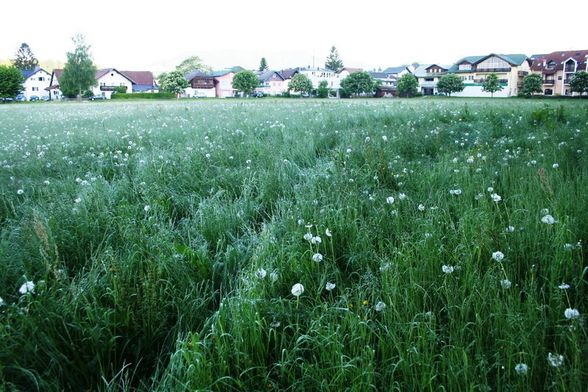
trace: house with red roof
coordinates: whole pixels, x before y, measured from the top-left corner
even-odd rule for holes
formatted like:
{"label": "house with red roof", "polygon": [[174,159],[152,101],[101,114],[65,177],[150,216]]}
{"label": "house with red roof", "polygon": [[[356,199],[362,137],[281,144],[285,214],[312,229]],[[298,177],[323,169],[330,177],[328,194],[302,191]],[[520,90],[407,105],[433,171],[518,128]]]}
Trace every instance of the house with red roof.
{"label": "house with red roof", "polygon": [[542,75],[543,81],[543,94],[547,96],[554,95],[574,95],[570,87],[570,81],[575,74],[580,71],[588,71],[588,50],[569,50],[567,51],[558,51],[547,54],[532,56],[533,60],[531,67],[531,72]]}
{"label": "house with red roof", "polygon": [[[150,71],[119,71],[114,68],[99,69],[96,73],[96,85],[90,89],[95,96],[102,96],[110,100],[112,94],[119,89],[124,89],[127,93],[142,92],[157,92],[159,88],[155,82],[153,75]],[[54,69],[50,79],[48,90],[50,99],[57,100],[62,98],[62,93],[59,87],[59,79],[63,73],[63,69]]]}

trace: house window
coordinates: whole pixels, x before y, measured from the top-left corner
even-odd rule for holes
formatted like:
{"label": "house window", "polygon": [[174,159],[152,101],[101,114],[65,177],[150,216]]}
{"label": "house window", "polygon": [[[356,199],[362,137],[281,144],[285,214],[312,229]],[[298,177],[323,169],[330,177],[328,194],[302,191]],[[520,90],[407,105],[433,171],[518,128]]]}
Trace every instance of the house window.
{"label": "house window", "polygon": [[39,81],[43,81],[46,79],[43,77],[39,77],[38,79]]}
{"label": "house window", "polygon": [[553,95],[553,90],[551,89],[545,89],[544,95]]}
{"label": "house window", "polygon": [[37,87],[32,87],[32,91],[39,91],[39,88]]}
{"label": "house window", "polygon": [[459,65],[459,70],[471,70],[472,68],[471,64],[467,63],[463,63]]}

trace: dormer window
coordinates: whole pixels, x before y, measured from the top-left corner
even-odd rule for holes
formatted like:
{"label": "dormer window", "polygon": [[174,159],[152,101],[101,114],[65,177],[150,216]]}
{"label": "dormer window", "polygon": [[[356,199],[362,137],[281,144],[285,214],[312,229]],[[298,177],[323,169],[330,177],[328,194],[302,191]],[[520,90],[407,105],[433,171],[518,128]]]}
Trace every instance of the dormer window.
{"label": "dormer window", "polygon": [[551,70],[555,69],[555,62],[552,60],[548,62],[546,66],[546,69]]}
{"label": "dormer window", "polygon": [[459,70],[470,70],[472,69],[472,65],[469,63],[465,62],[460,64],[459,65]]}

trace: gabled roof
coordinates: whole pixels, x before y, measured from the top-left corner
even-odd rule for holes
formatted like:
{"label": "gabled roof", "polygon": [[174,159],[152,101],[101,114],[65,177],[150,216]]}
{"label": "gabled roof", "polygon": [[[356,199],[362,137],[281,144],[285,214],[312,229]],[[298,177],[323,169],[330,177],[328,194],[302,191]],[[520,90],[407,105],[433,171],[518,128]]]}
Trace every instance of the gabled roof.
{"label": "gabled roof", "polygon": [[143,85],[147,85],[154,86],[155,84],[153,73],[150,71],[120,71],[120,73],[124,75],[134,83],[132,84]]}
{"label": "gabled roof", "polygon": [[299,68],[292,68],[288,69],[282,70],[278,72],[284,80],[292,78],[295,74],[299,72]]}
{"label": "gabled roof", "polygon": [[459,70],[459,64],[467,62],[473,65],[481,62],[491,57],[495,56],[500,58],[507,62],[511,65],[516,66],[521,65],[528,57],[524,54],[501,54],[491,53],[491,54],[480,56],[468,56],[461,59],[451,66],[448,71],[452,73]]}
{"label": "gabled roof", "polygon": [[37,73],[41,71],[42,71],[48,74],[45,70],[38,66],[33,69],[22,69],[20,70],[22,75],[24,79],[25,80]]}
{"label": "gabled roof", "polygon": [[446,65],[432,64],[424,64],[420,65],[414,70],[413,75],[417,77],[423,77],[433,75],[435,75],[435,73],[430,73],[426,71],[433,66],[436,66],[445,70],[446,72],[449,68],[450,67]]}
{"label": "gabled roof", "polygon": [[377,71],[370,71],[372,72],[368,72],[373,78],[378,79],[385,79],[394,80],[398,78],[392,74],[388,74],[380,71],[376,72]]}
{"label": "gabled roof", "polygon": [[409,71],[408,70],[408,67],[405,65],[401,66],[393,67],[389,67],[383,70],[382,72],[386,74],[397,74],[405,70]]}
{"label": "gabled roof", "polygon": [[[531,70],[539,72],[548,71],[563,70],[563,63],[571,58],[577,62],[577,69],[585,70],[588,53],[588,50],[570,50],[568,51],[558,51],[535,58],[531,66]],[[555,68],[547,69],[546,65],[552,60],[555,64]]]}
{"label": "gabled roof", "polygon": [[350,74],[352,73],[364,71],[363,70],[362,68],[345,67],[338,71],[338,73],[339,73],[346,71],[350,73]]}
{"label": "gabled roof", "polygon": [[114,72],[118,73],[119,74],[132,83],[133,83],[133,80],[132,80],[126,75],[114,68],[108,68],[104,69],[101,69],[96,71],[96,74],[95,79],[97,80],[109,73]]}
{"label": "gabled roof", "polygon": [[276,71],[269,70],[261,72],[257,75],[260,82],[265,82],[272,78],[275,75],[277,75],[279,79],[284,80],[283,76],[278,72]]}

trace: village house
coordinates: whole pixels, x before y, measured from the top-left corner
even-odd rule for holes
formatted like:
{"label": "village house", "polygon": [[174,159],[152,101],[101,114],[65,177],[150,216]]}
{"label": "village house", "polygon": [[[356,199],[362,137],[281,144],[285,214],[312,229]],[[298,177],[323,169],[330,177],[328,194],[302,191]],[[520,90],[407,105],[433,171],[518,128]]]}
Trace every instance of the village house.
{"label": "village house", "polygon": [[508,97],[517,96],[519,90],[522,86],[523,78],[530,72],[530,68],[527,56],[523,54],[490,54],[483,56],[470,56],[462,58],[448,69],[448,73],[452,73],[458,75],[462,80],[464,84],[464,90],[453,94],[454,96],[469,97],[490,97],[491,93],[483,91],[482,85],[488,75],[492,73],[496,74],[503,89],[492,94],[498,97]]}
{"label": "village house", "polygon": [[387,68],[380,72],[387,75],[391,78],[395,78],[398,79],[404,75],[408,73],[412,73],[412,71],[408,66],[404,65],[400,66],[392,67]]}
{"label": "village house", "polygon": [[397,77],[393,74],[388,74],[381,71],[372,71],[368,73],[378,82],[378,86],[375,92],[375,96],[380,98],[385,97],[393,97],[397,95]]}
{"label": "village house", "polygon": [[214,98],[216,95],[215,82],[215,78],[210,74],[200,71],[194,71],[187,74],[186,77],[190,86],[184,90],[184,96],[191,98]]}
{"label": "village house", "polygon": [[260,84],[256,91],[266,95],[274,96],[279,95],[287,91],[288,87],[287,83],[279,72],[275,71],[267,70],[269,71],[264,71],[257,74]]}
{"label": "village house", "polygon": [[556,95],[565,95],[567,96],[576,94],[571,91],[570,82],[575,73],[581,71],[588,71],[588,50],[572,50],[570,51],[557,51],[549,54],[532,56],[533,60],[531,67],[531,72],[541,75],[543,79],[543,94],[547,96]]}
{"label": "village house", "polygon": [[318,88],[321,81],[327,81],[327,87],[330,89],[340,89],[340,75],[334,71],[329,69],[321,68],[300,68],[298,72],[307,76],[311,81],[314,89]]}
{"label": "village house", "polygon": [[46,90],[50,83],[51,75],[43,69],[39,67],[36,67],[31,70],[21,70],[22,75],[24,80],[22,94],[25,100],[43,99],[48,98],[48,93]]}
{"label": "village house", "polygon": [[413,75],[417,78],[419,85],[419,92],[424,95],[438,95],[437,84],[442,76],[446,75],[449,68],[449,66],[446,66],[434,64],[426,64],[424,65],[420,65],[414,70]]}
{"label": "village house", "polygon": [[[92,93],[96,96],[101,96],[110,99],[113,93],[118,89],[123,88],[126,93],[141,92],[155,92],[160,91],[158,87],[151,71],[119,71],[113,68],[97,70],[96,75],[96,85],[91,88]],[[59,87],[59,79],[63,73],[63,69],[54,69],[47,87],[50,100],[58,100],[62,98],[62,93]]]}
{"label": "village house", "polygon": [[288,69],[282,70],[278,72],[283,79],[285,87],[287,92],[288,88],[289,83],[294,76],[298,73],[299,73],[299,68],[290,68]]}

